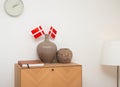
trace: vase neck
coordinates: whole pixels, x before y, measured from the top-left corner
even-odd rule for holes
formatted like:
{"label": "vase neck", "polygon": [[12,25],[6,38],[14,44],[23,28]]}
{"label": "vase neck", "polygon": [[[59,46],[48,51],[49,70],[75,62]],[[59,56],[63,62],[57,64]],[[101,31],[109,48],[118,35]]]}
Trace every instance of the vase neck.
{"label": "vase neck", "polygon": [[49,41],[49,34],[45,34],[45,41]]}

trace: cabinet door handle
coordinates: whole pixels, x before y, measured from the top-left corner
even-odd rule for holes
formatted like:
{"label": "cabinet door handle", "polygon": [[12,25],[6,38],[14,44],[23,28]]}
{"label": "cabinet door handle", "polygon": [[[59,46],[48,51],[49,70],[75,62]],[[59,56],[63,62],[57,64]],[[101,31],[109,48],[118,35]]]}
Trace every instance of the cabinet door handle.
{"label": "cabinet door handle", "polygon": [[54,71],[54,69],[51,69],[51,71]]}

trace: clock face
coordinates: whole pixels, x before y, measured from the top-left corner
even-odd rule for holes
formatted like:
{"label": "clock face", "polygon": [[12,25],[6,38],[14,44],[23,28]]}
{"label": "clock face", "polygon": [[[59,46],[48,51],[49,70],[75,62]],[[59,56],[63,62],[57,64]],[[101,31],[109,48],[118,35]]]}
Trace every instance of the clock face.
{"label": "clock face", "polygon": [[14,17],[21,15],[23,11],[24,6],[22,0],[6,0],[4,7],[7,14]]}

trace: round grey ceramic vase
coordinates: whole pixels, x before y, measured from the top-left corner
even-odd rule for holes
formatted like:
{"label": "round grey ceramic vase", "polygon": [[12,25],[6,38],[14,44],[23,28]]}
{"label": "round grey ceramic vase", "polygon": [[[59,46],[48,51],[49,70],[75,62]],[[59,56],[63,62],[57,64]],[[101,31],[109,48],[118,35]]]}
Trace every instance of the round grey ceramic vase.
{"label": "round grey ceramic vase", "polygon": [[62,48],[58,50],[57,55],[57,59],[59,63],[70,63],[73,55],[71,50],[67,48]]}
{"label": "round grey ceramic vase", "polygon": [[45,40],[42,42],[38,44],[37,48],[37,52],[39,57],[41,61],[45,63],[49,63],[53,62],[53,61],[56,57],[57,47],[54,43],[49,40],[49,34],[45,34]]}

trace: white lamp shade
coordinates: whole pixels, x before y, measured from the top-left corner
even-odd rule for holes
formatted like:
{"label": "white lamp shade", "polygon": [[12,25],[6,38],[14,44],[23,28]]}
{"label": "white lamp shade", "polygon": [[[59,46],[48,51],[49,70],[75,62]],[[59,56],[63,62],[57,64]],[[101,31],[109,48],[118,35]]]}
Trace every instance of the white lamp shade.
{"label": "white lamp shade", "polygon": [[106,43],[104,46],[103,50],[102,63],[103,65],[107,65],[120,66],[120,41],[114,41],[112,42]]}

